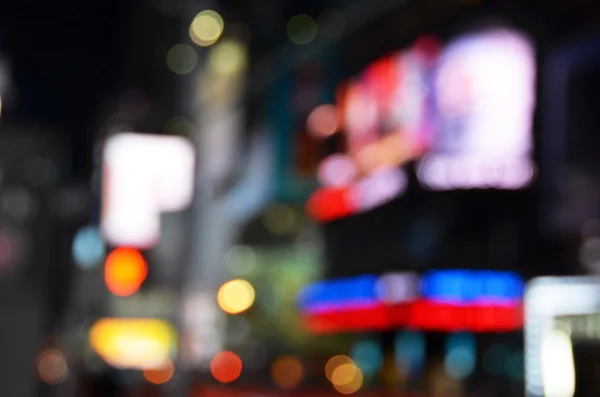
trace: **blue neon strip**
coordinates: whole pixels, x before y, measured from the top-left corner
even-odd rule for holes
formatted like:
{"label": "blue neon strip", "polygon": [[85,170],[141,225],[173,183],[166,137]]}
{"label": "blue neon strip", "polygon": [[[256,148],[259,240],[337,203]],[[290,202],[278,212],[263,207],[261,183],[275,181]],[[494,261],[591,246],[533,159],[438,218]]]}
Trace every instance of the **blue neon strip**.
{"label": "blue neon strip", "polygon": [[[524,289],[524,282],[520,276],[513,272],[488,271],[455,270],[429,271],[420,278],[420,297],[426,299],[442,303],[463,304],[496,305],[511,304],[521,301]],[[311,312],[349,309],[353,307],[366,307],[382,303],[382,296],[391,295],[391,291],[378,291],[378,277],[369,275],[352,278],[321,281],[308,286],[300,293],[299,304],[304,311]]]}
{"label": "blue neon strip", "polygon": [[361,306],[380,302],[379,301],[376,290],[377,276],[362,276],[353,278],[323,281],[312,284],[308,286],[301,292],[299,302],[301,308],[304,309],[328,307],[332,308],[337,307],[347,307],[356,304]]}
{"label": "blue neon strip", "polygon": [[518,274],[511,272],[489,271],[450,270],[446,271],[432,271],[424,274],[421,280],[421,296],[427,299],[455,303],[472,303],[482,301],[507,302],[520,300],[523,296],[524,282]]}

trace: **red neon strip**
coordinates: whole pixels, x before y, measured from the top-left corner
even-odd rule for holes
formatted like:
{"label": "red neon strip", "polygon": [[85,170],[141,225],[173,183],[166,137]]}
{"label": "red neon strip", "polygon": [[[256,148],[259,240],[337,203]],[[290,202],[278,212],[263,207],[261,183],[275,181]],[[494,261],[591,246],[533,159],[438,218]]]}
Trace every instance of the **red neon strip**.
{"label": "red neon strip", "polygon": [[352,332],[407,327],[421,330],[440,331],[455,331],[466,330],[474,332],[506,332],[521,329],[523,325],[523,304],[490,306],[476,305],[465,306],[421,300],[414,303],[388,306],[382,305],[369,308],[358,308],[304,315],[303,320],[305,328],[311,333],[322,334],[341,332]]}

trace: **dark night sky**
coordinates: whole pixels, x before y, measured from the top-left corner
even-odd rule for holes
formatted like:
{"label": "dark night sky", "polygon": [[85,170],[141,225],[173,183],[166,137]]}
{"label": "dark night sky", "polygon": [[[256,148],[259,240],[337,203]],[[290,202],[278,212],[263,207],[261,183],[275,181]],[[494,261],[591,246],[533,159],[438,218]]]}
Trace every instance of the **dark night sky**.
{"label": "dark night sky", "polygon": [[47,2],[36,0],[13,0],[11,4],[3,2],[0,12],[1,51],[7,54],[13,64],[14,78],[19,94],[14,106],[3,114],[7,122],[43,124],[58,131],[70,143],[75,177],[84,177],[89,171],[92,140],[92,124],[97,115],[98,105],[119,86],[122,67],[120,60],[129,38],[127,24],[130,13],[126,6],[135,3],[121,0]]}

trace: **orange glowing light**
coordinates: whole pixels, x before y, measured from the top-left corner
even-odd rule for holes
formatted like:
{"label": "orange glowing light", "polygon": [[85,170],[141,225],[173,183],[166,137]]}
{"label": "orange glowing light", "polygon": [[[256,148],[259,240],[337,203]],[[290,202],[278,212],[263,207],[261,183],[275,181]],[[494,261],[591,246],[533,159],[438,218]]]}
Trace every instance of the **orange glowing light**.
{"label": "orange glowing light", "polygon": [[131,248],[117,248],[110,253],[107,258],[105,264],[105,279],[108,290],[115,295],[120,296],[129,296],[137,292],[147,276],[148,272],[148,267],[143,257],[139,251]]}
{"label": "orange glowing light", "polygon": [[149,382],[157,385],[164,384],[171,380],[173,376],[174,372],[174,366],[170,361],[165,367],[157,369],[147,369],[143,371],[144,378]]}
{"label": "orange glowing light", "polygon": [[60,383],[65,380],[68,375],[68,368],[66,359],[63,353],[55,349],[47,349],[40,353],[37,359],[37,368],[39,376],[43,382],[53,385]]}
{"label": "orange glowing light", "polygon": [[238,355],[229,351],[224,351],[217,354],[211,359],[210,368],[211,373],[215,379],[222,383],[230,383],[238,379],[241,374],[242,368],[242,361]]}
{"label": "orange glowing light", "polygon": [[285,390],[289,390],[295,388],[302,380],[304,376],[304,369],[302,363],[298,358],[291,356],[285,356],[277,359],[273,364],[271,371],[271,375],[275,383],[281,388]]}

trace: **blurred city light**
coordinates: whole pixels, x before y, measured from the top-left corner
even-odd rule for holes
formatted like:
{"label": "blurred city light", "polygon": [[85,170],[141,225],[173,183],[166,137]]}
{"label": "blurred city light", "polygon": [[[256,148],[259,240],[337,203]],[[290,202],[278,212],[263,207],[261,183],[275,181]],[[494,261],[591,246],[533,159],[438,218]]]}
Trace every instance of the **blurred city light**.
{"label": "blurred city light", "polygon": [[217,296],[217,300],[219,305],[223,311],[229,314],[239,314],[249,309],[254,302],[255,296],[255,292],[253,286],[245,280],[238,279],[229,281],[222,285],[219,290]]}
{"label": "blurred city light", "polygon": [[224,351],[216,354],[212,359],[210,363],[210,370],[213,377],[221,383],[230,383],[238,379],[242,371],[242,361],[238,355],[229,351]]}
{"label": "blurred city light", "polygon": [[166,321],[155,319],[104,318],[92,324],[89,335],[89,343],[93,350],[107,363],[118,368],[124,368],[161,370],[167,367],[171,361],[171,356],[176,350],[177,346],[176,333],[173,327]]}
{"label": "blurred city light", "polygon": [[365,375],[370,376],[376,375],[383,365],[383,353],[380,344],[375,341],[361,341],[354,346],[352,350],[351,357],[358,367]]}
{"label": "blurred city light", "polygon": [[203,47],[209,46],[215,43],[223,33],[224,27],[224,21],[220,14],[212,10],[205,10],[196,15],[190,26],[189,32],[191,40],[196,44]]}
{"label": "blurred city light", "polygon": [[476,343],[475,338],[472,334],[462,333],[455,334],[450,334],[447,339],[446,354],[444,364],[446,372],[452,377],[456,379],[463,379],[469,376],[474,370],[476,362],[476,354],[475,349]]}
{"label": "blurred city light", "polygon": [[37,371],[40,378],[43,382],[53,385],[63,382],[68,377],[68,367],[66,359],[63,353],[55,349],[46,349],[40,353],[37,359]]}
{"label": "blurred city light", "polygon": [[248,56],[245,46],[240,42],[233,40],[223,40],[211,50],[208,60],[208,65],[212,71],[219,75],[227,77],[233,77],[242,73],[247,68]]}
{"label": "blurred city light", "polygon": [[168,68],[174,73],[182,75],[192,72],[196,66],[198,61],[198,57],[195,49],[190,45],[183,43],[174,46],[167,52],[166,61]]}
{"label": "blurred city light", "polygon": [[135,133],[120,133],[109,137],[104,145],[102,179],[102,203],[101,228],[104,238],[111,245],[147,248],[155,246],[160,239],[161,227],[160,213],[182,211],[190,205],[193,199],[195,180],[195,148],[189,139],[179,136],[170,136]]}
{"label": "blurred city light", "polygon": [[81,268],[87,270],[95,267],[101,264],[105,255],[105,247],[99,228],[92,226],[86,226],[79,230],[74,237],[72,249],[72,254],[74,262]]}
{"label": "blurred city light", "polygon": [[137,292],[147,276],[148,272],[148,267],[145,260],[139,251],[131,248],[117,248],[108,255],[105,264],[105,279],[108,290],[115,295],[120,296],[128,296]]}
{"label": "blurred city light", "polygon": [[327,362],[325,368],[325,374],[328,380],[332,383],[332,376],[335,369],[342,365],[347,364],[354,364],[353,360],[349,356],[343,355],[337,355],[330,358]]}
{"label": "blurred city light", "polygon": [[264,221],[266,229],[275,235],[282,235],[294,233],[298,225],[297,213],[290,207],[286,205],[280,204],[268,208],[265,214]]}
{"label": "blurred city light", "polygon": [[542,344],[541,357],[541,361],[543,385],[544,395],[550,397],[571,397],[575,395],[575,366],[573,358],[573,353],[572,344],[570,336],[561,331],[555,330],[545,336]]}
{"label": "blurred city light", "polygon": [[286,390],[290,390],[298,386],[302,382],[304,375],[304,368],[302,362],[297,357],[291,356],[284,356],[278,358],[273,364],[271,368],[271,375],[275,384],[282,389]]}
{"label": "blurred city light", "polygon": [[169,361],[164,367],[155,369],[144,369],[143,372],[144,378],[149,382],[157,385],[164,384],[168,382],[172,379],[175,369],[173,363]]}
{"label": "blurred city light", "polygon": [[298,14],[289,19],[287,26],[287,33],[289,40],[295,44],[303,45],[312,42],[317,35],[318,29],[317,24],[313,18],[305,14]]}
{"label": "blurred city light", "polygon": [[363,381],[363,372],[353,363],[347,363],[337,366],[333,371],[331,377],[331,383],[338,392],[342,394],[352,394],[357,392],[362,387]]}
{"label": "blurred city light", "polygon": [[326,138],[332,136],[338,131],[339,125],[339,116],[335,105],[321,105],[311,111],[307,119],[307,129],[315,138],[320,139]]}
{"label": "blurred city light", "polygon": [[350,185],[355,180],[358,175],[359,171],[351,157],[341,154],[333,154],[324,159],[319,166],[317,174],[319,181],[323,186],[338,187],[342,187]]}
{"label": "blurred city light", "polygon": [[225,259],[226,266],[229,272],[235,275],[240,276],[248,275],[255,269],[257,260],[255,252],[252,248],[247,246],[238,245],[232,247],[227,251]]}

